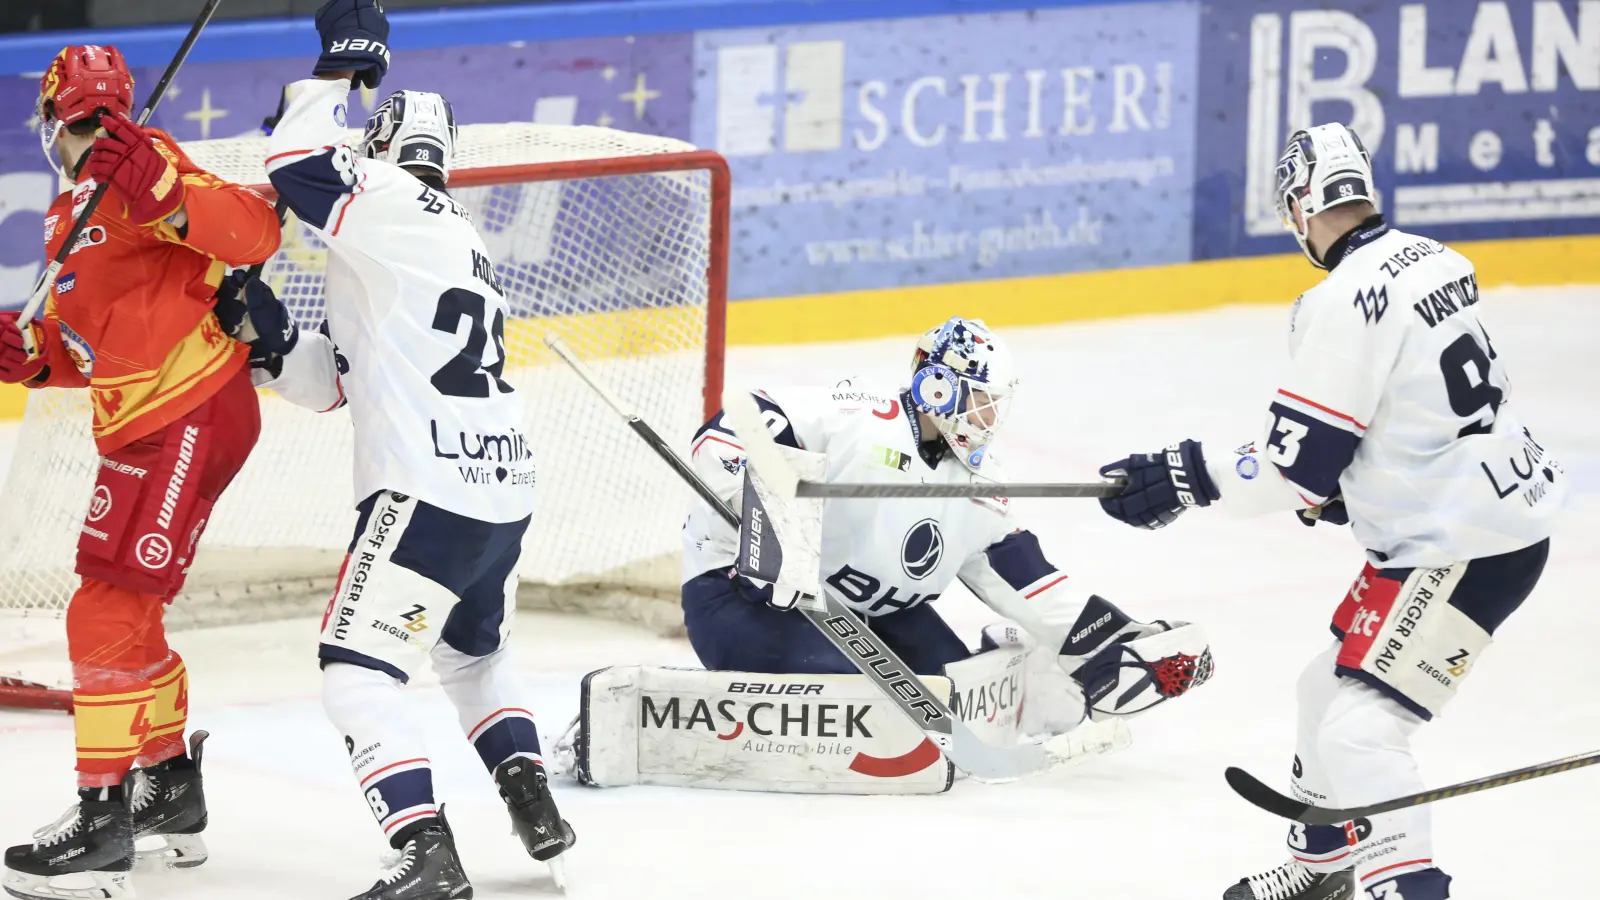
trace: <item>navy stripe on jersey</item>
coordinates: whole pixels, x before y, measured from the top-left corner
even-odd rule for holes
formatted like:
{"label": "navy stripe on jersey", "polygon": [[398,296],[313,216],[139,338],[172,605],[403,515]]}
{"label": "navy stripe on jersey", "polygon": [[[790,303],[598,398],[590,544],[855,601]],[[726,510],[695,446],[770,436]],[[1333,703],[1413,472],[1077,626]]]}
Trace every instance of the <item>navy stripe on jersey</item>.
{"label": "navy stripe on jersey", "polygon": [[1020,530],[1011,533],[1000,541],[988,547],[986,553],[990,567],[1014,590],[1021,591],[1058,571],[1043,555],[1037,537],[1028,531]]}
{"label": "navy stripe on jersey", "polygon": [[[763,395],[751,393],[769,428],[781,423],[783,428],[772,432],[776,443],[798,449],[804,449],[800,444],[787,415],[778,404]],[[691,445],[698,444],[702,437],[713,432],[725,435],[736,436],[734,431],[725,423],[724,412],[720,411],[694,433]]]}
{"label": "navy stripe on jersey", "polygon": [[1269,450],[1266,456],[1293,485],[1301,489],[1304,498],[1311,506],[1322,503],[1339,494],[1339,478],[1352,461],[1362,439],[1353,429],[1353,420],[1340,426],[1329,421],[1331,416],[1319,415],[1300,406],[1275,401],[1270,408],[1274,423],[1268,440]]}
{"label": "navy stripe on jersey", "polygon": [[335,205],[355,190],[333,162],[333,155],[337,150],[314,153],[278,168],[269,174],[269,180],[297,217],[311,225],[326,230]]}

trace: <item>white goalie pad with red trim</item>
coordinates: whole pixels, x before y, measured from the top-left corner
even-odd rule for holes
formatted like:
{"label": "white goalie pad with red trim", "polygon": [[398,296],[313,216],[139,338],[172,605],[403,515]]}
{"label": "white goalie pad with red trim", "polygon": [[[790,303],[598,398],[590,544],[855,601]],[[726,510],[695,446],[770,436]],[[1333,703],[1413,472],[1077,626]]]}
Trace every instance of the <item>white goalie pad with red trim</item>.
{"label": "white goalie pad with red trim", "polygon": [[[865,677],[857,675],[775,675],[624,665],[591,672],[583,681],[573,772],[581,783],[604,787],[640,784],[683,787],[800,793],[865,794],[930,794],[948,791],[955,774],[950,762]],[[950,679],[926,676],[923,684],[948,702],[953,700]]]}

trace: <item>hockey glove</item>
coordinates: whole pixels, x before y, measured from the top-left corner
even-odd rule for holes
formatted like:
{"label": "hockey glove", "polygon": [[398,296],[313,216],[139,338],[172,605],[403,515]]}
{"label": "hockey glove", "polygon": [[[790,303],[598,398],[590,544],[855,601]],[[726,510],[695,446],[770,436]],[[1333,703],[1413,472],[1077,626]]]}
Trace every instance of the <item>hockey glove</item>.
{"label": "hockey glove", "polygon": [[385,75],[390,64],[389,37],[389,24],[379,0],[329,0],[316,12],[315,21],[323,50],[313,70],[313,75],[349,70],[354,72],[352,88],[359,84],[368,88],[377,88]]}
{"label": "hockey glove", "polygon": [[217,290],[215,313],[224,330],[231,336],[249,345],[251,365],[256,368],[266,368],[292,351],[299,340],[299,330],[290,311],[275,295],[270,287],[258,279],[247,279],[248,270],[239,270],[229,275]]}
{"label": "hockey glove", "polygon": [[176,166],[157,150],[149,134],[140,126],[123,115],[113,113],[102,117],[101,122],[105,134],[93,143],[84,167],[86,173],[100,183],[110,183],[111,189],[127,204],[130,219],[142,225],[153,225],[176,214],[184,205],[185,187]]}
{"label": "hockey glove", "polygon": [[1297,515],[1305,526],[1314,526],[1320,522],[1325,522],[1334,525],[1348,525],[1350,521],[1345,503],[1341,497],[1336,496],[1319,506],[1297,511]]}
{"label": "hockey glove", "polygon": [[[22,333],[17,324],[20,313],[14,311],[0,312],[0,382],[11,383],[21,383],[37,377],[43,367],[43,355],[30,357],[25,347]],[[34,335],[37,346],[38,333],[35,329]]]}
{"label": "hockey glove", "polygon": [[1156,454],[1137,454],[1100,468],[1102,477],[1126,478],[1127,484],[1122,493],[1115,497],[1099,500],[1103,510],[1113,518],[1138,528],[1155,529],[1169,525],[1191,506],[1208,506],[1220,496],[1207,472],[1200,442],[1185,440]]}

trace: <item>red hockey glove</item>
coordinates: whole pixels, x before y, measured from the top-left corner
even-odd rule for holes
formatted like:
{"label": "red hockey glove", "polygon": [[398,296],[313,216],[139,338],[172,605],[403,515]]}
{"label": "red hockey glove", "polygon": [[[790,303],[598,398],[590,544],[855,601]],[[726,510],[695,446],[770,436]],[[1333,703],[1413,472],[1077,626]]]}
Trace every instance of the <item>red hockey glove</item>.
{"label": "red hockey glove", "polygon": [[[42,355],[30,358],[24,346],[23,336],[17,325],[19,313],[15,311],[0,312],[0,382],[13,383],[25,382],[37,376],[44,365]],[[37,340],[38,334],[36,330],[33,335]]]}
{"label": "red hockey glove", "polygon": [[124,116],[113,114],[101,117],[106,135],[94,141],[84,170],[97,181],[110,184],[112,189],[129,207],[131,218],[141,224],[152,225],[175,214],[184,203],[184,185],[175,166],[157,150],[144,129]]}

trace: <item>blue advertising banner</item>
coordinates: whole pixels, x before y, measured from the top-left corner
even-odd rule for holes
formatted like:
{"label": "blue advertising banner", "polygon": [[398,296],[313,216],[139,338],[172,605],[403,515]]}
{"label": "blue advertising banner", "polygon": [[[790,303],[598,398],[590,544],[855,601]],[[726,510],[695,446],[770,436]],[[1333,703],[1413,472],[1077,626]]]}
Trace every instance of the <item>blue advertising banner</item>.
{"label": "blue advertising banner", "polygon": [[945,283],[1187,261],[1190,257],[1198,2],[1166,2],[838,24],[702,32],[697,35],[693,142],[723,152],[734,173],[732,291],[735,299]]}
{"label": "blue advertising banner", "polygon": [[[459,124],[522,121],[556,124],[594,124],[687,140],[689,136],[693,54],[691,35],[677,34],[419,50],[399,55],[380,91],[361,90],[353,101],[355,125],[394,89],[436,90],[451,100]],[[0,78],[0,110],[12,111],[0,123],[0,307],[13,307],[25,300],[42,265],[42,215],[57,192],[57,180],[41,150],[36,123],[30,116],[37,94],[39,73]],[[282,85],[308,76],[314,52],[300,58],[236,62],[190,62],[175,81],[152,121],[182,141],[259,133],[262,119],[276,110]],[[136,94],[141,100],[165,67],[136,69]],[[38,60],[41,71],[51,57]]]}
{"label": "blue advertising banner", "polygon": [[1600,230],[1600,1],[1556,0],[1507,3],[1487,0],[1275,0],[1269,3],[1218,3],[1208,6],[1201,26],[1199,80],[1200,122],[1194,241],[1196,259],[1294,251],[1274,212],[1273,182],[1276,159],[1289,134],[1297,128],[1334,120],[1350,123],[1373,154],[1384,210],[1395,223],[1444,241],[1577,234]]}

